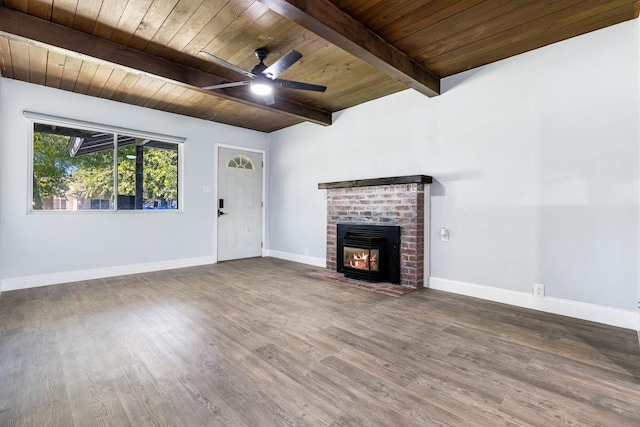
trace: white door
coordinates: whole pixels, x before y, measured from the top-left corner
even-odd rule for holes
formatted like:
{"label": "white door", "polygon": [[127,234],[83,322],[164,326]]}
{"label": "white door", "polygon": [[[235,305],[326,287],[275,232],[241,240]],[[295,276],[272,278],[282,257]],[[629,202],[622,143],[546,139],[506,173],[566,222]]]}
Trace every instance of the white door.
{"label": "white door", "polygon": [[217,245],[218,255],[218,261],[262,256],[262,174],[263,162],[261,153],[251,152],[219,147],[218,156],[218,215],[217,219],[218,241]]}

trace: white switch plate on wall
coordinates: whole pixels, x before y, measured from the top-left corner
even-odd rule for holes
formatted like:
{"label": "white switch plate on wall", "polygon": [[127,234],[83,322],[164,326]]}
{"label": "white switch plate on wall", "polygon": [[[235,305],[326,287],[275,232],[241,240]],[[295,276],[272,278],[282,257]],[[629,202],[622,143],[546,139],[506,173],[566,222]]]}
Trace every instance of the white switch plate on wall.
{"label": "white switch plate on wall", "polygon": [[449,230],[445,228],[441,228],[440,233],[440,237],[441,241],[449,241],[449,234],[450,236]]}

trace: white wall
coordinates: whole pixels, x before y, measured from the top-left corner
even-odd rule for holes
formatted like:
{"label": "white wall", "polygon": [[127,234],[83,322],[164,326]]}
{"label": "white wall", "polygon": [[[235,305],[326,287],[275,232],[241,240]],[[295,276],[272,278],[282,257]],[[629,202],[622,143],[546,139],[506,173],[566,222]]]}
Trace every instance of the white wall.
{"label": "white wall", "polygon": [[[214,187],[214,146],[215,142],[265,150],[270,135],[215,123],[123,104],[1,78],[0,111],[0,204],[0,257],[2,261],[0,278],[3,290],[120,274],[216,262],[214,192],[204,193],[203,186]],[[184,152],[183,213],[163,212],[127,212],[107,213],[85,212],[27,214],[28,199],[29,125],[23,114],[24,110],[74,119],[176,136],[185,137]]]}
{"label": "white wall", "polygon": [[[325,255],[326,204],[324,191],[316,189],[319,182],[417,174],[432,175],[437,181],[432,187],[431,284],[484,296],[534,307],[543,304],[532,299],[532,284],[540,283],[546,286],[546,310],[553,301],[573,305],[582,313],[605,308],[606,315],[620,316],[623,320],[603,321],[626,326],[635,321],[639,284],[639,125],[639,20],[634,20],[444,79],[442,96],[429,99],[409,90],[338,113],[333,126],[324,128],[306,123],[271,134],[270,225],[270,250],[293,258],[307,247],[310,255],[321,261]],[[451,240],[445,243],[436,238],[441,226],[451,229]]]}

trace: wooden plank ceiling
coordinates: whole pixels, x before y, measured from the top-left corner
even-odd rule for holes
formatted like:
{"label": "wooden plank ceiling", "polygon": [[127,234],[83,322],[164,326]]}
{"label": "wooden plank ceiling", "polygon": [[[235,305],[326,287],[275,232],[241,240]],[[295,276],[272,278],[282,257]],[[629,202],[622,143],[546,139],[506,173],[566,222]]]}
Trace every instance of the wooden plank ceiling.
{"label": "wooden plank ceiling", "polygon": [[[330,126],[331,113],[412,87],[426,96],[437,96],[441,78],[638,17],[639,0],[582,1],[574,0],[245,0],[0,0],[0,66],[3,77],[265,132],[281,129],[305,121]],[[266,46],[271,52],[266,61],[267,66],[294,48],[304,56],[282,74],[281,78],[328,86],[325,93],[277,88],[274,105],[267,105],[249,92],[248,86],[206,91],[200,87],[247,79],[236,72],[215,64],[197,52],[204,50],[247,71],[258,63],[254,50]]]}

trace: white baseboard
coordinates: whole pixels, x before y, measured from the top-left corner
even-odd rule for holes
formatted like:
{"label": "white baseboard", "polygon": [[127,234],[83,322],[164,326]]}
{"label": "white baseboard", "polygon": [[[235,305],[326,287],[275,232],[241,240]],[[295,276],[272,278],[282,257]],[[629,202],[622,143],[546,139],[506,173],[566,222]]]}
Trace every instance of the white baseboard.
{"label": "white baseboard", "polygon": [[273,250],[266,250],[266,256],[287,260],[300,263],[307,264],[319,267],[326,268],[326,261],[324,258],[320,258],[279,251]]}
{"label": "white baseboard", "polygon": [[635,311],[625,310],[551,297],[536,297],[528,293],[469,283],[434,277],[429,278],[429,288],[473,297],[546,312],[634,330],[640,330],[640,315]]}
{"label": "white baseboard", "polygon": [[201,265],[212,264],[217,262],[214,257],[199,257],[197,258],[190,258],[148,263],[109,267],[47,274],[19,277],[0,280],[0,290],[5,291],[16,290],[72,282],[141,273],[196,266]]}

